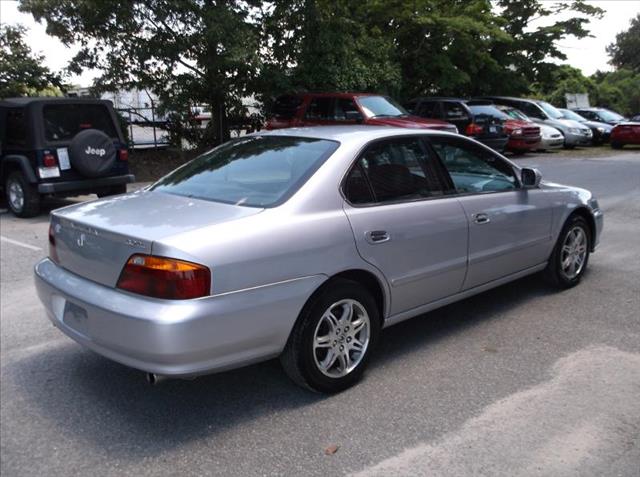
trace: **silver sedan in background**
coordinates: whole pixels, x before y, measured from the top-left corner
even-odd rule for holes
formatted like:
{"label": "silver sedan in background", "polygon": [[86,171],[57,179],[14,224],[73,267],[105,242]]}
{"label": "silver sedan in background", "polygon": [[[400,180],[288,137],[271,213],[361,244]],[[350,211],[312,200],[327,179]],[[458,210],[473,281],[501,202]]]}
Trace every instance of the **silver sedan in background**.
{"label": "silver sedan in background", "polygon": [[193,160],[142,191],[66,207],[52,212],[49,236],[50,254],[34,268],[38,292],[50,320],[69,337],[102,355],[155,376],[187,377],[228,369],[278,356],[292,380],[317,392],[336,392],[349,386],[360,378],[380,337],[380,329],[535,272],[544,272],[550,282],[563,289],[579,283],[602,230],[602,211],[587,190],[543,182],[535,169],[521,168],[476,141],[450,133],[366,126],[287,129],[252,135],[229,142]]}

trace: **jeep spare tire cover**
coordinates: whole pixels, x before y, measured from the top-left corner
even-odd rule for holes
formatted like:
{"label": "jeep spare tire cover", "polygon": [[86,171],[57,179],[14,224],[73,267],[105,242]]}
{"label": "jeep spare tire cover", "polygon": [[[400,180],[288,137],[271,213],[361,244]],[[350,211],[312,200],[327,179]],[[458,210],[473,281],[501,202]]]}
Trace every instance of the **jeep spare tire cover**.
{"label": "jeep spare tire cover", "polygon": [[73,168],[83,175],[89,177],[97,177],[105,175],[114,165],[116,158],[116,150],[113,143],[113,140],[100,130],[94,129],[87,129],[77,134],[70,143],[68,150],[70,161]]}

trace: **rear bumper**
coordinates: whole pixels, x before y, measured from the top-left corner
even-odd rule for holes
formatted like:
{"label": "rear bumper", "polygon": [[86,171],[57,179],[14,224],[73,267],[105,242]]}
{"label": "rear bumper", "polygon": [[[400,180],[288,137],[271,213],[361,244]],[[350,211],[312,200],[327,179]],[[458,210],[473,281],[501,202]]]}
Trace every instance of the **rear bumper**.
{"label": "rear bumper", "polygon": [[504,150],[509,140],[508,136],[503,137],[493,138],[477,138],[478,141],[495,150],[501,152]]}
{"label": "rear bumper", "polygon": [[233,368],[277,356],[284,347],[298,315],[309,296],[327,278],[322,275],[301,278],[241,291],[198,299],[177,301],[153,299],[124,292],[92,282],[65,270],[48,259],[44,259],[35,266],[35,281],[38,294],[52,323],[67,335],[82,345],[108,358],[134,368],[167,376],[190,376]]}
{"label": "rear bumper", "polygon": [[99,188],[125,184],[135,182],[135,176],[131,174],[127,174],[125,175],[115,176],[92,179],[88,179],[69,181],[42,183],[38,184],[38,192],[42,194],[50,194],[81,191],[88,191]]}

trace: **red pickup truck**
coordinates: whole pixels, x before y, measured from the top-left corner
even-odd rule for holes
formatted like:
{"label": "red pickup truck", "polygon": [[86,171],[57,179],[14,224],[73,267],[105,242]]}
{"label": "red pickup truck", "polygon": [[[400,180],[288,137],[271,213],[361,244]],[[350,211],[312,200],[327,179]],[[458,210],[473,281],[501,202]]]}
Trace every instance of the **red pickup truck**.
{"label": "red pickup truck", "polygon": [[379,95],[362,93],[304,93],[284,95],[279,97],[272,108],[266,125],[266,129],[278,129],[282,128],[325,125],[347,125],[351,124],[380,125],[408,128],[425,128],[442,130],[450,132],[458,132],[456,126],[446,122],[434,119],[427,119],[409,114],[404,108],[388,97]]}

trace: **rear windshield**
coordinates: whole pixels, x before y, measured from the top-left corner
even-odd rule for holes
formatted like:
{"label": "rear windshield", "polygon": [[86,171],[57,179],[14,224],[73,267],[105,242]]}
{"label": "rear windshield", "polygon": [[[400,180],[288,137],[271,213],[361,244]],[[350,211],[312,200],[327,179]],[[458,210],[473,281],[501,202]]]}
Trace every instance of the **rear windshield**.
{"label": "rear windshield", "polygon": [[501,111],[494,106],[490,105],[470,105],[469,107],[473,114],[477,116],[478,115],[484,115],[504,120],[510,119],[510,117],[506,114]]}
{"label": "rear windshield", "polygon": [[46,141],[68,141],[84,129],[98,129],[114,139],[118,138],[110,113],[107,107],[101,104],[55,104],[43,106],[44,133]]}
{"label": "rear windshield", "polygon": [[327,140],[297,137],[269,136],[254,136],[230,142],[202,155],[156,182],[150,189],[178,195],[219,202],[256,207],[271,207],[281,204],[297,191],[320,166],[338,147],[339,143]]}

